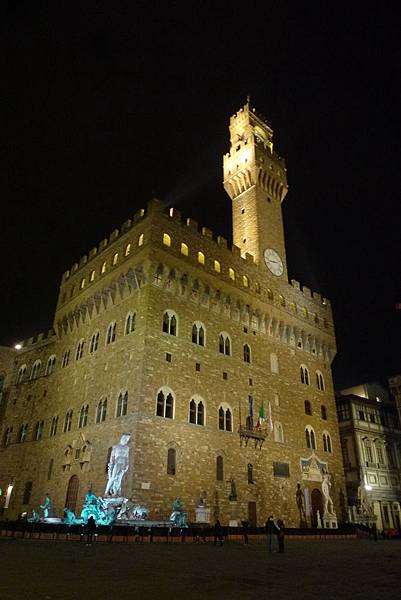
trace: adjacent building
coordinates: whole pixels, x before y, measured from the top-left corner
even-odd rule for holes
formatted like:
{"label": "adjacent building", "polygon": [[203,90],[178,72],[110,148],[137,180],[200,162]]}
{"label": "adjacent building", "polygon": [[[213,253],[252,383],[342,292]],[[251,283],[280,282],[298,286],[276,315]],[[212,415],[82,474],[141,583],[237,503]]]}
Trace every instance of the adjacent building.
{"label": "adjacent building", "polygon": [[371,524],[375,521],[379,530],[400,530],[401,474],[401,430],[399,417],[394,399],[386,387],[376,383],[369,383],[360,385],[341,391],[337,397],[337,410],[343,456],[348,501],[351,521]]}
{"label": "adjacent building", "polygon": [[287,193],[287,174],[284,160],[274,151],[272,127],[248,103],[230,119],[230,149],[223,162],[224,186],[231,201],[234,245],[230,248],[226,240],[155,199],[63,274],[52,331],[24,342],[21,349],[13,352],[13,363],[5,369],[9,376],[7,402],[3,406],[0,460],[0,487],[9,492],[3,496],[2,512],[10,518],[38,506],[48,492],[60,516],[65,506],[78,512],[89,486],[99,495],[105,491],[110,450],[124,434],[129,434],[129,469],[123,478],[123,494],[148,508],[152,519],[168,518],[174,498],[179,496],[190,520],[194,520],[198,499],[202,496],[214,517],[226,524],[247,520],[253,525],[262,525],[271,513],[282,517],[289,526],[300,525],[298,482],[308,523],[319,526],[325,514],[331,513],[330,525],[341,519],[345,486],[331,370],[336,347],[330,300],[288,278],[281,205]]}

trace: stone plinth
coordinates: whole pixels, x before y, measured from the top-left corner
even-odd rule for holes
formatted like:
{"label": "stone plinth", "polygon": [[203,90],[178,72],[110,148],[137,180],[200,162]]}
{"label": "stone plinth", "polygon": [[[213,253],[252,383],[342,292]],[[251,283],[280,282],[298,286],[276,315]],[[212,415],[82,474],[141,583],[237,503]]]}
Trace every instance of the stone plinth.
{"label": "stone plinth", "polygon": [[336,529],[338,528],[338,524],[337,517],[335,513],[325,513],[323,517],[323,527],[325,528],[332,529]]}
{"label": "stone plinth", "polygon": [[197,507],[195,510],[195,519],[196,523],[205,523],[209,524],[210,522],[210,508],[202,507]]}

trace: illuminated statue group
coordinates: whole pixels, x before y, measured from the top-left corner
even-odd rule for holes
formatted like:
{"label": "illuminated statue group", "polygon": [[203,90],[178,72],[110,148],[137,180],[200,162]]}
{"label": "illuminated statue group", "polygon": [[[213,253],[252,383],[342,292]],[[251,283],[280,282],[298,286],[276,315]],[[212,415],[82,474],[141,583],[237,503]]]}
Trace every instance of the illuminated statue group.
{"label": "illuminated statue group", "polygon": [[108,507],[106,503],[91,490],[86,493],[84,503],[80,517],[77,517],[73,511],[66,507],[64,510],[65,516],[62,522],[69,525],[80,524],[87,524],[91,516],[97,525],[110,525],[115,521],[117,514],[117,510],[114,508]]}
{"label": "illuminated statue group", "polygon": [[[76,515],[70,508],[65,507],[62,522],[68,525],[86,525],[92,517],[97,525],[110,525],[117,519],[127,521],[145,520],[148,516],[147,509],[121,496],[122,480],[129,467],[129,446],[130,434],[123,434],[120,439],[120,443],[113,446],[107,468],[108,477],[104,497],[97,496],[91,488],[87,491],[80,516]],[[50,495],[46,494],[43,504],[40,505],[41,515],[33,509],[32,516],[28,520],[33,523],[53,518],[53,505]],[[177,505],[174,519],[181,526],[185,526],[185,514]]]}
{"label": "illuminated statue group", "polygon": [[173,510],[170,516],[170,521],[173,527],[188,527],[185,521],[186,519],[187,513],[183,511],[183,506],[180,497],[176,497],[173,503]]}

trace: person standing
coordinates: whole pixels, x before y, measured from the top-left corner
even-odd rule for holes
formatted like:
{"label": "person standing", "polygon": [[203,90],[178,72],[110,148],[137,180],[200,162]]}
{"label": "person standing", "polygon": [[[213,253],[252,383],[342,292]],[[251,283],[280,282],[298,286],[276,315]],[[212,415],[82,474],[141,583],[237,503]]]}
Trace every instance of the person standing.
{"label": "person standing", "polygon": [[86,525],[86,531],[87,537],[86,542],[86,546],[91,546],[93,541],[93,537],[96,530],[96,523],[95,519],[93,515],[91,515],[88,520],[87,524]]}
{"label": "person standing", "polygon": [[278,552],[283,553],[284,551],[284,540],[285,534],[284,530],[285,526],[283,521],[280,518],[277,522],[277,526],[278,530],[277,534],[278,544],[278,548],[279,548]]}
{"label": "person standing", "polygon": [[273,517],[273,515],[270,515],[267,520],[265,526],[265,530],[267,535],[267,539],[268,551],[270,554],[273,550],[273,540],[275,536],[276,536],[278,532],[278,528],[275,523]]}
{"label": "person standing", "polygon": [[221,525],[219,520],[217,519],[214,526],[214,545],[218,544],[217,543],[217,540],[219,540],[220,546],[223,546],[223,529]]}

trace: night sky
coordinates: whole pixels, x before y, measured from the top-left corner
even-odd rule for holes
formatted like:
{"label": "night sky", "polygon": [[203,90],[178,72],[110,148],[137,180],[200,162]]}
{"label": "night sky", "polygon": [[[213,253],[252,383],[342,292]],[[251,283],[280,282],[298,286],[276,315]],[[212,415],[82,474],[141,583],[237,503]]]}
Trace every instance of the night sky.
{"label": "night sky", "polygon": [[401,301],[400,188],[400,66],[399,17],[386,2],[359,12],[353,3],[305,2],[245,2],[236,10],[234,3],[116,2],[25,2],[11,3],[0,15],[2,54],[1,216],[2,292],[0,296],[0,344],[12,344],[51,327],[61,274],[155,195],[214,231],[231,239],[231,205],[222,185],[222,156],[229,148],[228,118],[251,96],[253,105],[274,126],[276,151],[287,160],[289,192],[283,205],[290,277],[332,299],[339,351],[332,368],[337,388],[401,373],[401,311],[394,308]]}

